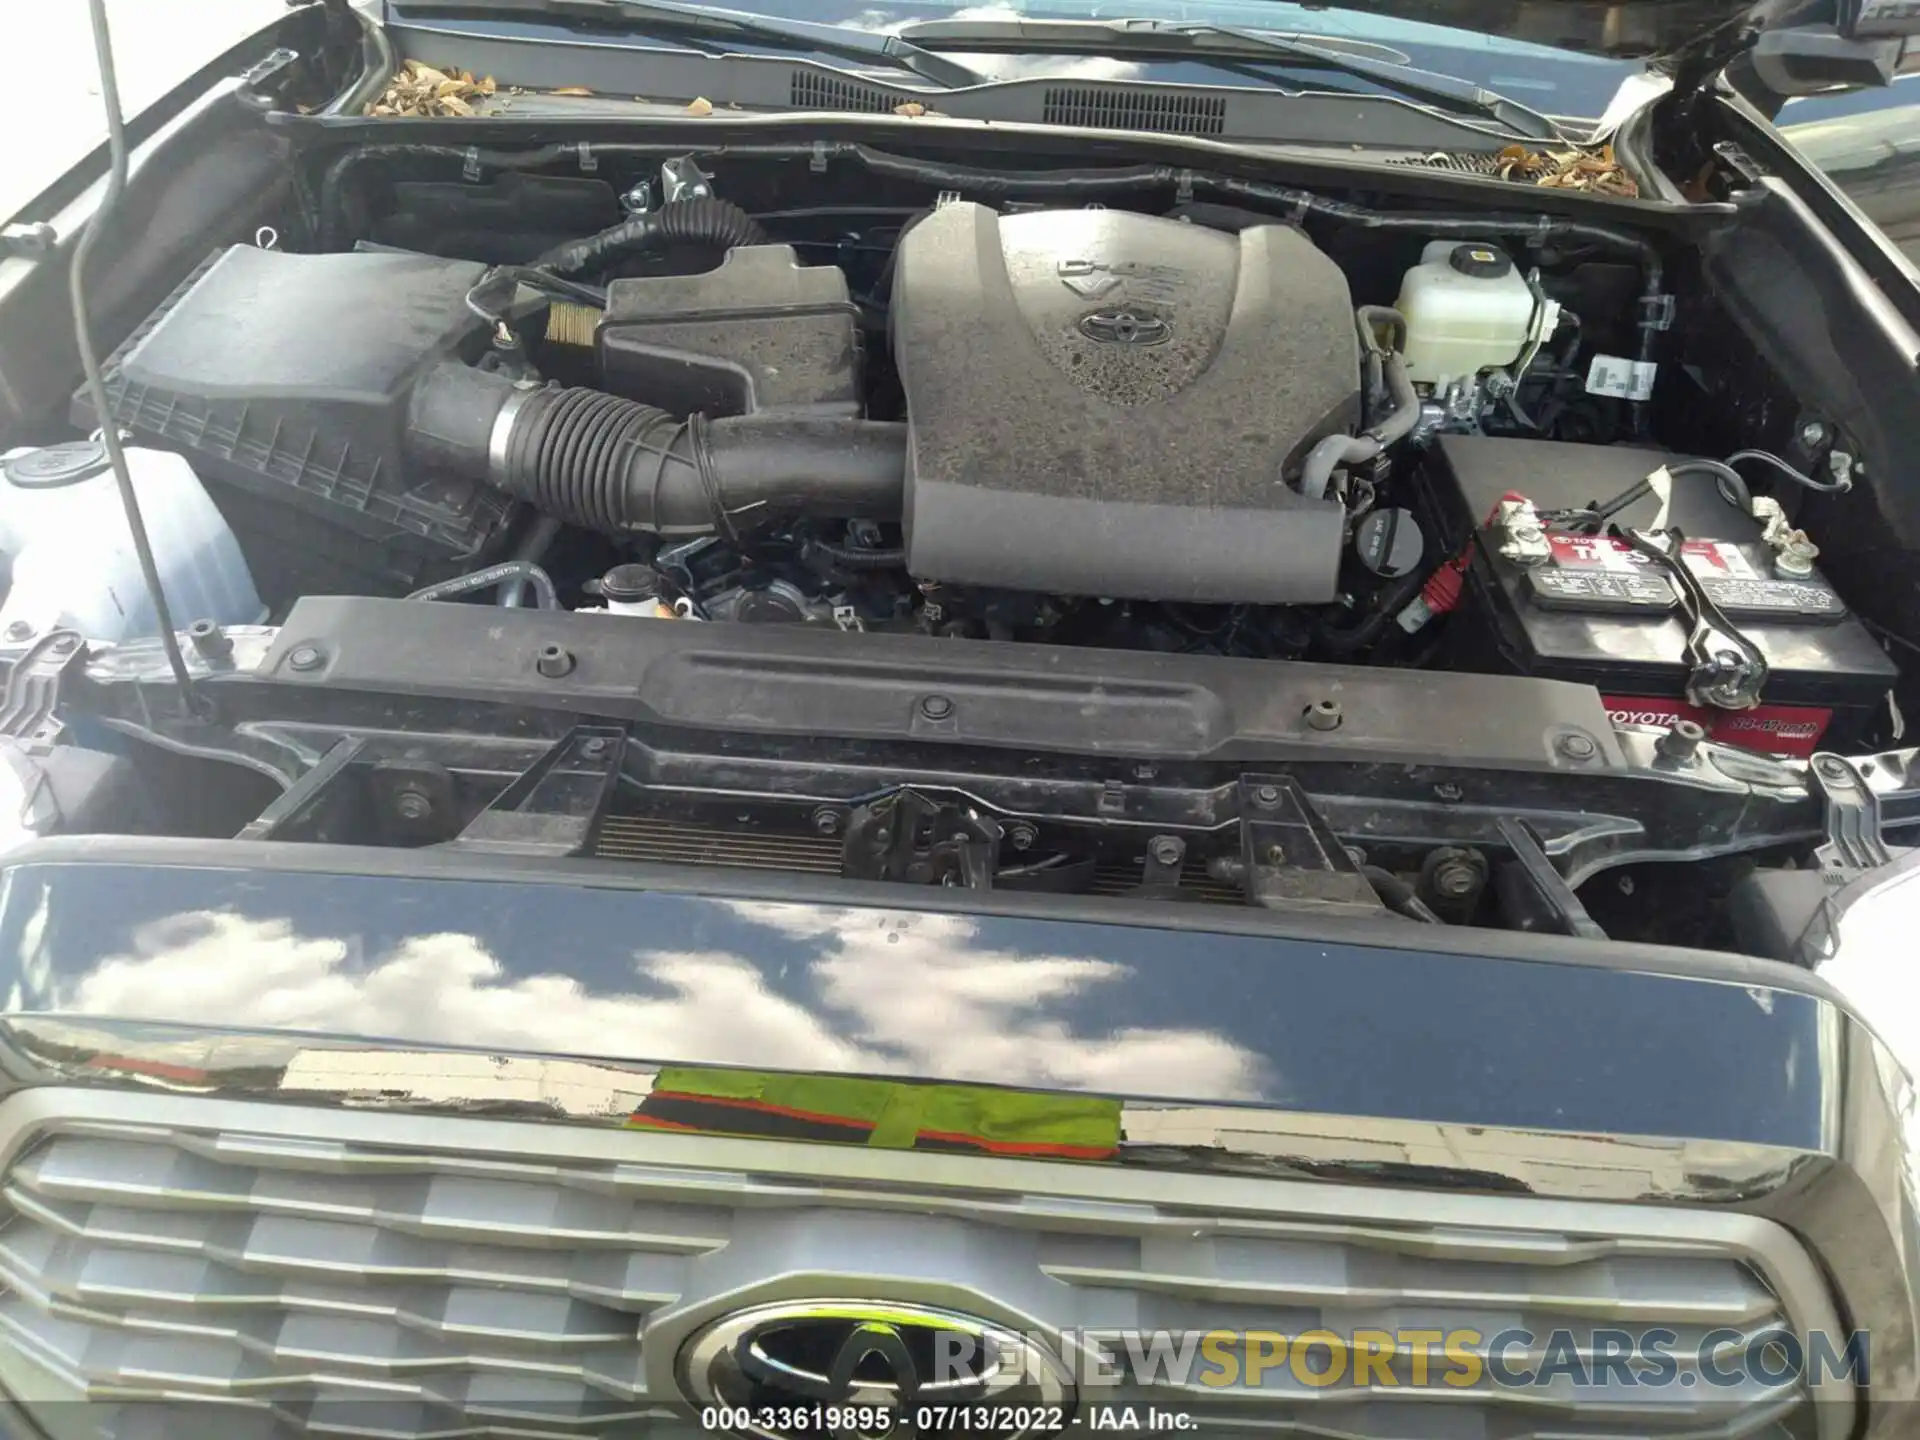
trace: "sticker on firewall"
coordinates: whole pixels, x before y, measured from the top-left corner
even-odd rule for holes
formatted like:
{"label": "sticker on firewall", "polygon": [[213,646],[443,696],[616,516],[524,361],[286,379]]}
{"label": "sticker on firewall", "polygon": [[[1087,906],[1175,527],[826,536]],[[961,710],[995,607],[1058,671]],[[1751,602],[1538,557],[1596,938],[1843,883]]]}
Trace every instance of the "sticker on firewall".
{"label": "sticker on firewall", "polygon": [[1657,370],[1656,362],[1631,360],[1624,357],[1596,353],[1593,358],[1585,385],[1587,393],[1643,402],[1651,397]]}

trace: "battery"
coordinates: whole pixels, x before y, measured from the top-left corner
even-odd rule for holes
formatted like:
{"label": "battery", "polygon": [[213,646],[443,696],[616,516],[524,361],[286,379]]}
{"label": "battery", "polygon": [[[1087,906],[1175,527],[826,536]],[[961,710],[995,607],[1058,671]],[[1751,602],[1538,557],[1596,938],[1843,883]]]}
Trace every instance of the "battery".
{"label": "battery", "polygon": [[[1612,499],[1682,457],[1647,449],[1442,433],[1423,463],[1432,498],[1453,540],[1453,553],[1469,551],[1468,586],[1449,641],[1464,668],[1499,668],[1595,686],[1616,720],[1669,726],[1677,717],[1695,719],[1720,741],[1774,754],[1805,757],[1818,748],[1850,747],[1863,739],[1899,672],[1822,575],[1778,576],[1758,522],[1721,496],[1711,473],[1692,470],[1672,477],[1664,528],[1683,534],[1682,560],[1723,613],[1765,656],[1769,669],[1759,706],[1739,711],[1703,709],[1686,701],[1688,629],[1678,595],[1663,569],[1610,536],[1547,532],[1547,555],[1526,566],[1498,554],[1485,526],[1504,500],[1522,496],[1543,512],[1584,508]],[[1660,498],[1649,492],[1610,518],[1617,525],[1645,530],[1662,521]]]}

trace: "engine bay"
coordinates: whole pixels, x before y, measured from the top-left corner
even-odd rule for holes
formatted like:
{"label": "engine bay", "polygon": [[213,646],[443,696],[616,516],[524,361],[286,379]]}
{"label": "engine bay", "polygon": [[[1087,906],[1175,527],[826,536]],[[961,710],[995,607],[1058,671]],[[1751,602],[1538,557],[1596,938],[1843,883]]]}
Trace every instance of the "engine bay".
{"label": "engine bay", "polygon": [[[1900,675],[1872,618],[1823,571],[1822,546],[1854,553],[1865,462],[1845,429],[1799,401],[1721,315],[1683,246],[1604,216],[1474,213],[1372,191],[1319,191],[1154,165],[992,170],[835,142],[674,154],[636,143],[488,151],[422,144],[347,145],[315,162],[283,224],[213,252],[111,353],[105,387],[142,495],[168,507],[153,540],[165,587],[209,641],[200,658],[218,671],[239,635],[328,596],[416,602],[461,612],[568,611],[603,625],[764,631],[761,652],[800,632],[1031,645],[1066,693],[1148,681],[1140,656],[1264,662],[1275,695],[1295,664],[1403,673],[1405,697],[1435,683],[1522,677],[1593,688],[1603,722],[1548,725],[1550,765],[1603,765],[1638,754],[1670,771],[1723,746],[1761,767],[1897,742]],[[70,632],[137,657],[150,614],[100,603],[98,578],[33,562],[34,542],[106,492],[98,441],[71,439],[7,453],[14,574],[0,626],[13,641]],[[1525,903],[1496,904],[1484,856],[1419,826],[1359,868],[1289,780],[1274,791],[1322,862],[1398,913],[1524,926]],[[980,811],[923,787],[871,814],[814,806],[812,833],[852,852],[859,827],[873,877],[1010,885],[1060,862],[982,860]],[[1129,830],[1122,862],[1246,885],[1262,863],[1244,834],[1215,854],[1160,852]],[[1365,740],[1336,691],[1313,687],[1288,723],[1304,735]],[[906,686],[918,733],[939,739],[953,700]],[[325,646],[280,645],[273,664],[334,675]],[[919,848],[898,856],[889,807],[918,808]],[[500,798],[455,787],[434,803],[470,818]],[[547,680],[575,673],[578,652],[556,643],[535,664]],[[1447,863],[1473,877],[1471,904],[1434,888]],[[82,435],[102,423],[81,393],[69,418]],[[398,843],[444,843],[441,828],[400,827]],[[1038,833],[1001,817],[989,849],[1013,835]],[[1033,733],[989,742],[1049,747]]]}

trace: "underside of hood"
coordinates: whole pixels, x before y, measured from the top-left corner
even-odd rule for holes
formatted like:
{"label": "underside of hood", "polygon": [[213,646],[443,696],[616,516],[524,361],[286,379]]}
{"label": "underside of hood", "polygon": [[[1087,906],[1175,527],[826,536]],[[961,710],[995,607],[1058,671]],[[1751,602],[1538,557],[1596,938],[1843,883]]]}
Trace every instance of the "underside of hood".
{"label": "underside of hood", "polygon": [[1717,71],[1765,30],[1821,25],[1864,32],[1873,27],[1859,16],[1873,16],[1880,7],[1841,0],[1624,0],[1623,4],[1594,0],[1350,0],[1346,8],[1458,28],[1513,40],[1623,59],[1648,59],[1667,71],[1696,80]]}

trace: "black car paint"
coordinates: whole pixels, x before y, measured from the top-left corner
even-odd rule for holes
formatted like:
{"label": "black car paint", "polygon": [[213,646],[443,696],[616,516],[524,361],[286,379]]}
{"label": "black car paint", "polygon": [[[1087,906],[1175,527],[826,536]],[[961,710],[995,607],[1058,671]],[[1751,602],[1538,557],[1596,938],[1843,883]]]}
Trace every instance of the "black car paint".
{"label": "black car paint", "polygon": [[[1189,1070],[1115,1089],[1344,1115],[1359,1134],[1372,1117],[1607,1133],[1584,1138],[1633,1158],[1632,1131],[1727,1147],[1782,1147],[1778,1168],[1750,1188],[1710,1165],[1692,1170],[1688,1202],[1745,1204],[1794,1228],[1836,1273],[1858,1320],[1889,1339],[1876,1353],[1877,1434],[1901,1434],[1898,1402],[1914,1392],[1914,1304],[1903,1269],[1917,1233],[1900,1176],[1897,1069],[1846,1005],[1810,976],[1754,962],[1467,932],[1436,937],[1410,929],[1249,933],[1269,918],[1174,917],[1148,925],[1120,911],[1041,914],[1006,901],[970,905],[966,917],[916,907],[951,897],[804,882],[804,888],[625,869],[524,865],[455,875],[429,855],[101,840],[52,843],[14,854],[0,877],[0,955],[9,1033],[86,1008],[138,1025],[140,1012],[182,1007],[103,995],[105,981],[138,973],[142,951],[206,937],[209,912],[299,939],[336,939],[342,979],[365,976],[369,958],[446,936],[476,939],[499,970],[469,971],[498,992],[541,978],[514,1011],[532,1031],[545,993],[606,999],[658,997],[631,952],[696,943],[799,1013],[825,1019],[834,1038],[865,1037],[858,1010],[827,1003],[823,949],[725,909],[726,900],[793,905],[826,921],[957,920],[942,949],[971,968],[1004,963],[996,984],[1016,1014],[1053,1016],[1067,1035],[1124,1047],[1130,1031],[1181,1026],[1243,1050],[1250,1062],[1218,1072],[1245,1085],[1204,1083]],[[255,189],[272,171],[267,150],[245,149],[246,168],[215,189],[193,144],[235,118],[225,109],[183,117],[185,185],[172,188],[175,208],[223,199],[217,211],[144,235],[143,263],[116,272],[116,320],[151,303],[140,295],[217,234],[241,233],[264,203]],[[338,1035],[512,1048],[428,1025],[457,990],[429,983],[415,998]],[[148,1028],[157,1047],[198,1031],[306,1028],[319,1020],[276,1013],[270,984],[239,1005]],[[1037,1006],[1023,993],[1059,953],[1114,965],[1113,980]],[[913,1071],[1030,1082],[961,1055],[949,1065],[911,1064],[898,1030],[870,1029],[873,1040]],[[257,943],[230,943],[195,958],[216,976],[255,973],[265,950]],[[1829,241],[1788,266],[1842,287],[1853,278]],[[673,1048],[632,1044],[614,1025],[588,1049],[601,1055]],[[950,972],[925,993],[930,1004],[969,999]],[[135,183],[159,212],[171,177],[155,171]],[[1788,230],[1813,222],[1776,206],[1759,224]],[[740,1047],[682,1053],[765,1065]],[[1859,333],[1851,318],[1833,328],[1845,360]],[[1042,1054],[1060,1031],[1040,1026],[1028,1047]],[[48,372],[64,367],[64,356],[40,354]]]}
{"label": "black car paint", "polygon": [[[341,871],[241,866],[228,846],[95,841],[17,852],[0,888],[0,988],[11,1012],[296,1032],[341,1039],[553,1053],[579,1049],[603,1059],[872,1073],[1511,1128],[1662,1134],[1818,1151],[1837,1095],[1820,1045],[1837,1000],[1801,972],[1673,951],[1644,951],[1638,965],[1567,963],[1574,950],[1556,937],[1518,937],[1508,957],[1445,952],[1411,922],[1381,921],[1338,939],[1271,926],[1264,934],[1055,914],[1046,896],[999,915],[916,907],[923,895],[878,887],[760,885],[717,894],[713,871],[679,879],[709,891],[646,889],[677,877],[651,866],[531,868],[514,879],[379,851],[364,874],[301,846],[249,846],[251,860],[282,852]],[[364,997],[398,993],[407,1003],[371,1016]]]}

